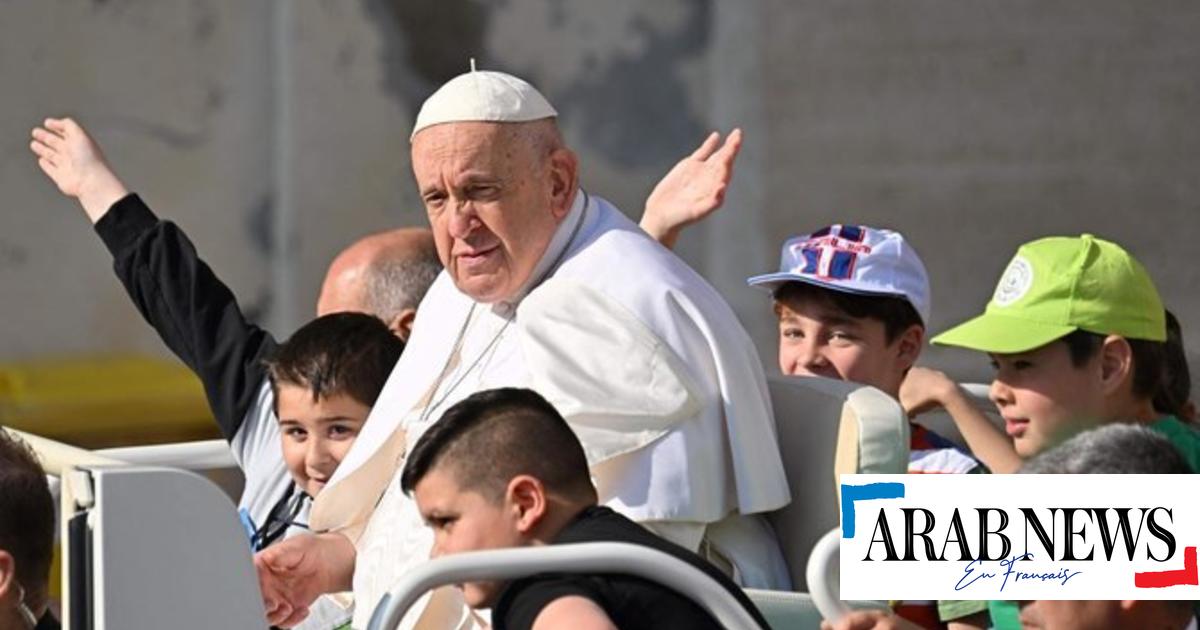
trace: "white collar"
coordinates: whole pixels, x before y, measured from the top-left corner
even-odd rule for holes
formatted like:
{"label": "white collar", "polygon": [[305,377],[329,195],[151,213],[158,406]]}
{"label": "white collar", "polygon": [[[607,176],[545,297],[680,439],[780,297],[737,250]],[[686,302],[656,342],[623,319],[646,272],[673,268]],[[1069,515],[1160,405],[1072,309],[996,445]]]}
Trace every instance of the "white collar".
{"label": "white collar", "polygon": [[495,302],[491,306],[493,312],[503,317],[510,317],[516,312],[516,308],[528,293],[541,284],[562,260],[575,237],[579,232],[585,217],[586,208],[590,203],[590,196],[581,188],[577,188],[572,204],[565,218],[560,222],[545,251],[534,268],[525,284],[515,292],[513,297]]}

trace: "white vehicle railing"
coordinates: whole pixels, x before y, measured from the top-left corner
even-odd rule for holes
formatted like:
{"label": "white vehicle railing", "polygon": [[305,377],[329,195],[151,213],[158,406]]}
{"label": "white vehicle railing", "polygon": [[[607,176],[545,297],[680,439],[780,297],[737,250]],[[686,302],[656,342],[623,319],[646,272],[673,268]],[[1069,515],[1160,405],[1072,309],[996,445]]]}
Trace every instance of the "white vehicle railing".
{"label": "white vehicle railing", "polygon": [[146,446],[112,448],[99,450],[96,454],[136,465],[151,466],[165,466],[193,470],[208,470],[237,467],[227,443],[220,439],[209,440]]}
{"label": "white vehicle railing", "polygon": [[733,630],[754,630],[760,627],[749,612],[722,586],[702,571],[672,556],[643,546],[624,543],[596,542],[471,552],[442,557],[427,562],[404,576],[396,587],[382,598],[372,614],[367,630],[394,630],[410,607],[426,592],[437,587],[464,582],[517,579],[545,572],[566,573],[617,573],[631,575],[659,583],[689,598],[713,615],[723,627]]}
{"label": "white vehicle railing", "polygon": [[120,465],[126,462],[85,449],[79,448],[22,431],[5,427],[2,429],[21,439],[35,451],[41,460],[43,469],[48,475],[61,476],[64,470],[72,466],[81,465]]}
{"label": "white vehicle railing", "polygon": [[852,612],[852,608],[840,598],[840,568],[839,570],[841,529],[835,527],[822,537],[814,546],[809,558],[806,569],[808,588],[813,601],[823,618],[831,623],[835,623],[844,616]]}
{"label": "white vehicle railing", "polygon": [[235,468],[236,464],[226,442],[219,439],[156,445],[112,448],[93,451],[73,446],[23,431],[6,427],[0,427],[29,444],[40,456],[45,472],[49,475],[59,476],[65,467],[76,465],[120,465],[163,466],[196,471]]}

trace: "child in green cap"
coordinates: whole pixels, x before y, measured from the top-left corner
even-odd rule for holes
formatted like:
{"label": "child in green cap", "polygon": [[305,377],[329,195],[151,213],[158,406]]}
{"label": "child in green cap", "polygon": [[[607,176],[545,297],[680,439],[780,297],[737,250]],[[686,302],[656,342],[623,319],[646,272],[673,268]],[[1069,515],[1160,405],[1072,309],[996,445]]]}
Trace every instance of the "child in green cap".
{"label": "child in green cap", "polygon": [[[1086,234],[1080,237],[1051,237],[1023,244],[1005,270],[984,313],[934,338],[931,342],[989,353],[996,373],[989,393],[1005,422],[1005,436],[969,402],[967,393],[942,373],[914,367],[902,385],[900,399],[911,415],[938,406],[946,408],[975,455],[994,472],[1016,472],[1022,462],[1089,428],[1120,422],[1142,424],[1165,436],[1184,456],[1193,470],[1200,470],[1200,434],[1173,416],[1156,411],[1154,401],[1166,377],[1167,333],[1164,308],[1156,288],[1142,265],[1116,244]],[[992,602],[992,625],[997,628],[1016,627],[1016,607],[1009,602]]]}
{"label": "child in green cap", "polygon": [[945,376],[929,370],[915,371],[902,387],[901,398],[907,409],[917,412],[935,406],[945,406],[975,454],[995,472],[1014,472],[1022,461],[1084,430],[1117,421],[1144,424],[1168,437],[1196,470],[1200,465],[1200,435],[1172,415],[1164,415],[1155,410],[1154,399],[1164,380],[1167,337],[1164,310],[1159,294],[1144,268],[1119,245],[1087,235],[1075,238],[1055,237],[1041,239],[1021,246],[1001,278],[985,313],[934,338],[933,343],[963,347],[989,353],[996,371],[990,394],[1006,424],[1007,441],[985,417],[965,403],[967,394]]}

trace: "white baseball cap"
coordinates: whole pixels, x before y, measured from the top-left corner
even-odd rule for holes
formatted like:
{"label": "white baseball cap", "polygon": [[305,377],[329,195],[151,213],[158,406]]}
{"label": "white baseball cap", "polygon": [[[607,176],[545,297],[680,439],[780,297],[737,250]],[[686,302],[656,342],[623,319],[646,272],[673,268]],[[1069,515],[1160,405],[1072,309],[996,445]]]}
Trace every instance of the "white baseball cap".
{"label": "white baseball cap", "polygon": [[931,294],[928,277],[925,267],[915,251],[897,231],[860,226],[839,224],[826,227],[809,234],[792,237],[784,242],[779,272],[749,277],[748,284],[773,291],[786,282],[798,281],[841,292],[870,296],[894,296],[906,299],[914,308],[925,325],[929,325]]}
{"label": "white baseball cap", "polygon": [[526,81],[506,73],[491,71],[477,71],[473,69],[448,81],[425,101],[418,114],[410,139],[427,127],[450,122],[525,122],[558,116],[557,112],[540,93]]}

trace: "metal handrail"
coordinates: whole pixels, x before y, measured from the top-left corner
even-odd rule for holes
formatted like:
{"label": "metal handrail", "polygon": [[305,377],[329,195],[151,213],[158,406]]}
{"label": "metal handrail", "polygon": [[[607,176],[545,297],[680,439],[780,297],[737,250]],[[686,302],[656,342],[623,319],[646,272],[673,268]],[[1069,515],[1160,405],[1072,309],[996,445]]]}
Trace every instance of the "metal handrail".
{"label": "metal handrail", "polygon": [[60,476],[64,470],[72,466],[89,465],[126,465],[163,466],[195,471],[238,467],[226,442],[219,439],[144,446],[110,448],[92,451],[12,428],[0,427],[28,444],[40,458],[44,471],[49,475]]}
{"label": "metal handrail", "polygon": [[21,439],[33,449],[40,459],[44,472],[51,475],[60,476],[71,467],[85,465],[122,465],[126,462],[85,449],[69,445],[36,435],[15,429],[5,427],[2,429]]}
{"label": "metal handrail", "polygon": [[595,542],[470,552],[437,558],[419,566],[401,578],[398,585],[382,598],[372,614],[367,630],[394,630],[410,607],[426,592],[440,586],[475,581],[510,580],[545,572],[583,574],[608,573],[626,574],[656,582],[689,598],[713,615],[723,627],[733,630],[756,630],[761,627],[740,602],[715,580],[697,568],[668,554],[640,545],[611,542]]}
{"label": "metal handrail", "polygon": [[228,443],[220,439],[156,445],[112,448],[95,451],[99,455],[109,457],[133,464],[149,466],[166,466],[191,470],[205,470],[237,467],[230,450]]}

